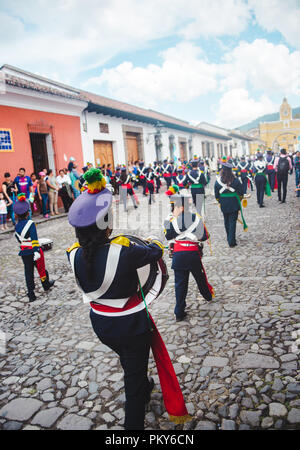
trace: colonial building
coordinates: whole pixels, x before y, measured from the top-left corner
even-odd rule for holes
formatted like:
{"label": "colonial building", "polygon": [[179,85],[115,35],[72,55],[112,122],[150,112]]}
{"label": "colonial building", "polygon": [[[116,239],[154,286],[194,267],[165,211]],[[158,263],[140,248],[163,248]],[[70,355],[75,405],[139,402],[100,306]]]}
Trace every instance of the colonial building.
{"label": "colonial building", "polygon": [[208,130],[212,132],[217,133],[223,137],[223,139],[226,139],[225,143],[220,142],[220,139],[214,139],[212,144],[217,150],[215,156],[220,156],[224,155],[234,157],[239,157],[250,154],[250,145],[252,142],[252,138],[249,136],[242,133],[238,130],[231,130],[214,125],[205,122],[201,122],[197,127],[199,128]]}
{"label": "colonial building", "polygon": [[290,153],[295,151],[298,149],[298,145],[300,134],[300,119],[293,118],[292,109],[286,98],[284,98],[279,110],[279,121],[263,122],[259,124],[259,131],[260,139],[266,142],[268,148],[272,148],[276,153],[280,148],[284,148]]}
{"label": "colonial building", "polygon": [[249,144],[250,150],[250,154],[255,155],[257,151],[259,151],[263,153],[267,150],[267,146],[266,142],[261,139],[260,138],[259,132],[259,128],[251,128],[247,133],[248,136],[252,138],[252,140]]}
{"label": "colonial building", "polygon": [[43,169],[52,169],[57,173],[59,169],[66,167],[71,156],[75,158],[81,169],[83,162],[83,158],[80,127],[82,110],[86,108],[87,104],[78,90],[10,66],[5,65],[0,68],[1,79],[0,100],[0,164],[1,170],[0,179],[3,179],[4,172],[10,172],[12,177],[17,175],[19,168],[24,167],[29,176],[32,172],[37,173]]}
{"label": "colonial building", "polygon": [[230,138],[214,131],[207,130],[192,126],[188,122],[151,110],[138,107],[87,92],[81,92],[89,102],[88,106],[82,115],[82,136],[84,160],[94,162],[96,165],[110,163],[113,167],[117,164],[130,164],[139,159],[143,159],[147,165],[155,160],[160,161],[166,158],[170,160],[189,160],[196,154],[203,157],[210,157],[222,152],[222,147],[218,153],[217,143],[224,147]]}

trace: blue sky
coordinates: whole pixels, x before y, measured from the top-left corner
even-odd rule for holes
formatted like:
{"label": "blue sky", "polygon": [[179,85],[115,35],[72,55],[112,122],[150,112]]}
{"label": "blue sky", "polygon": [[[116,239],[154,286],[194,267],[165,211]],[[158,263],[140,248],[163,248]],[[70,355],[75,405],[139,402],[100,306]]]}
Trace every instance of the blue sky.
{"label": "blue sky", "polygon": [[278,111],[282,99],[285,95],[292,107],[300,107],[300,0],[112,0],[108,2],[103,0],[54,0],[50,2],[45,0],[7,1],[0,0],[0,64],[9,64],[50,78],[112,98],[172,115],[195,124],[204,121],[230,128],[236,127],[265,114]]}

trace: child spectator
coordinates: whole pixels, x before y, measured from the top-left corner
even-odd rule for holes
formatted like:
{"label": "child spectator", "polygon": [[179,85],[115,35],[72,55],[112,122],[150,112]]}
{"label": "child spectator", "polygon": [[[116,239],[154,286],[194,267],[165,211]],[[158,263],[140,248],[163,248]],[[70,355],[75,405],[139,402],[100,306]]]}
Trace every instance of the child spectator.
{"label": "child spectator", "polygon": [[0,222],[1,230],[5,230],[8,228],[6,224],[7,216],[7,205],[13,204],[12,203],[11,199],[9,204],[8,202],[7,204],[8,200],[6,200],[3,192],[0,192]]}

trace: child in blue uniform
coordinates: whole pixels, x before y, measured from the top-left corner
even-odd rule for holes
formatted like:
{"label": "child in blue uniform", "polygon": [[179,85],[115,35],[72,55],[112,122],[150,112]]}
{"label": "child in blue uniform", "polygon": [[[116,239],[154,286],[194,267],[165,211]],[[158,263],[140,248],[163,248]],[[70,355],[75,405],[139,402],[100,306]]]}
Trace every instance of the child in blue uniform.
{"label": "child in blue uniform", "polygon": [[[219,177],[217,177],[214,188],[215,192],[215,199],[219,202],[224,218],[224,223],[229,247],[234,247],[237,245],[236,238],[236,224],[239,211],[242,211],[240,202],[243,196],[243,187],[239,180],[235,176],[232,172],[233,167],[231,163],[224,163]],[[246,229],[246,224],[244,224],[244,229]]]}
{"label": "child in blue uniform", "polygon": [[163,256],[163,243],[152,239],[146,247],[134,244],[127,238],[121,235],[111,240],[112,224],[110,220],[110,210],[112,202],[111,194],[105,187],[105,182],[100,171],[93,168],[84,175],[87,182],[88,188],[73,204],[69,212],[69,222],[74,227],[79,242],[73,245],[67,252],[78,285],[83,294],[84,301],[91,303],[90,318],[95,333],[102,343],[106,345],[119,355],[124,372],[125,392],[125,430],[137,430],[144,429],[145,405],[150,399],[150,394],[154,384],[147,376],[149,353],[153,333],[150,329],[149,322],[142,300],[138,296],[139,284],[137,268],[157,261]]}
{"label": "child in blue uniform", "polygon": [[196,159],[191,162],[192,168],[187,174],[190,186],[191,193],[194,204],[198,213],[201,214],[202,205],[204,200],[205,191],[205,187],[207,183],[204,172],[199,169],[199,161]]}
{"label": "child in blue uniform", "polygon": [[208,239],[209,235],[199,214],[194,214],[189,211],[189,197],[184,195],[180,193],[172,195],[172,202],[174,202],[174,209],[172,215],[167,218],[164,223],[164,230],[165,236],[168,241],[174,241],[174,247],[172,265],[175,277],[175,283],[176,305],[174,311],[176,317],[176,321],[182,321],[187,315],[185,311],[186,305],[186,297],[188,289],[188,283],[190,272],[194,276],[201,294],[208,302],[212,299],[214,295],[213,289],[208,282],[206,276],[204,268],[201,261],[202,251],[201,246],[199,247],[199,241],[204,241]]}
{"label": "child in blue uniform", "polygon": [[36,267],[40,277],[44,291],[48,291],[54,284],[54,281],[49,281],[49,275],[45,268],[45,263],[43,251],[39,244],[36,227],[33,221],[28,219],[30,206],[29,205],[24,194],[19,194],[18,199],[14,206],[14,211],[18,220],[15,229],[15,235],[20,245],[19,257],[21,255],[24,266],[26,283],[28,292],[29,302],[32,302],[36,300],[34,289],[35,289],[34,278],[34,267]]}

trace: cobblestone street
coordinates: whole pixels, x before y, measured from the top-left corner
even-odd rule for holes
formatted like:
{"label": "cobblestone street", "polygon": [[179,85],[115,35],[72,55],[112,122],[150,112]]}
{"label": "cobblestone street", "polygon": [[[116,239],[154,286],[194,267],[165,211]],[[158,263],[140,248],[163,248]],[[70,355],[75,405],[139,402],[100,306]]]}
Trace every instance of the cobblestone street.
{"label": "cobblestone street", "polygon": [[[146,429],[157,430],[183,429],[187,430],[300,429],[300,375],[299,371],[300,335],[300,247],[299,202],[294,193],[295,180],[293,175],[289,177],[287,204],[278,203],[276,192],[264,201],[267,208],[261,209],[257,206],[255,189],[244,213],[249,230],[245,233],[241,224],[237,225],[237,247],[230,249],[226,241],[222,215],[213,195],[208,195],[206,201],[206,224],[211,236],[211,249],[205,242],[203,263],[209,280],[217,295],[209,304],[198,293],[195,281],[191,276],[187,301],[187,319],[176,323],[173,312],[175,303],[174,278],[167,250],[164,257],[169,269],[169,280],[163,293],[150,307],[150,312],[167,347],[192,420],[184,425],[175,425],[169,421],[164,405],[154,359],[150,356],[149,371],[155,382],[154,390],[146,412]],[[66,249],[75,242],[75,235],[65,216],[37,224],[39,238],[48,237],[54,240],[53,248],[45,253],[46,267],[56,285],[45,294],[35,272],[37,301],[29,304],[26,294],[23,265],[18,253],[18,245],[13,233],[1,233],[0,238],[0,295],[1,337],[0,373],[1,377],[0,398],[0,429],[76,429],[123,430],[124,411],[123,371],[116,356],[98,340],[92,329],[89,318],[89,306],[83,304],[66,256]],[[169,201],[162,192],[150,208],[139,187],[140,206],[136,211],[128,199],[129,210],[127,215],[115,204],[115,228],[113,235],[124,233],[146,237],[151,234],[163,239],[162,224],[169,211]],[[127,221],[135,230],[127,231]]]}

